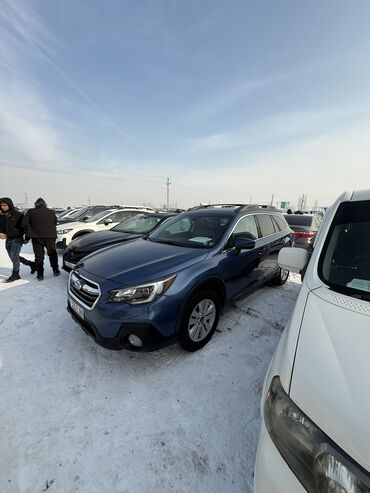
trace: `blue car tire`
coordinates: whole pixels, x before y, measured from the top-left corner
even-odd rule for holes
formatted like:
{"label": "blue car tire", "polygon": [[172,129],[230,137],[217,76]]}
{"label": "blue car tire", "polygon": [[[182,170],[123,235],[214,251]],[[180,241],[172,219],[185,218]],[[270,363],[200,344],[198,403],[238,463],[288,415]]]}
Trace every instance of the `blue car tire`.
{"label": "blue car tire", "polygon": [[179,339],[180,346],[187,351],[195,351],[206,345],[213,335],[217,326],[221,309],[221,302],[219,296],[214,292],[210,290],[204,290],[195,293],[186,306],[180,326]]}

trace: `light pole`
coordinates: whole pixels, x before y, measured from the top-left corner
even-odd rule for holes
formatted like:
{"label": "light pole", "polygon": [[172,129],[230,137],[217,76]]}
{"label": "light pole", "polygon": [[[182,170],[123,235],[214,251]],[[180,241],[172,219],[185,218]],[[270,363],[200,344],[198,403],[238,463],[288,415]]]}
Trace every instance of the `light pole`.
{"label": "light pole", "polygon": [[169,209],[169,187],[171,184],[170,180],[167,176],[166,187],[167,185],[167,212]]}

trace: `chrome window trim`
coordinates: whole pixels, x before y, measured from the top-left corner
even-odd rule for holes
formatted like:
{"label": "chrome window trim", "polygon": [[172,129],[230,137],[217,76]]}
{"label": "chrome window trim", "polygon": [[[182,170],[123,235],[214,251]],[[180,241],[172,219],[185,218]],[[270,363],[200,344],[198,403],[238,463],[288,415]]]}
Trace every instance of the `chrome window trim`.
{"label": "chrome window trim", "polygon": [[[259,212],[251,212],[244,215],[239,218],[235,224],[232,230],[228,236],[221,251],[223,252],[227,252],[233,250],[235,247],[230,248],[226,250],[225,247],[230,238],[234,231],[240,220],[247,216],[268,215],[270,216],[273,215],[280,217],[280,215],[274,212],[261,212],[257,211]],[[289,226],[284,218],[284,220],[288,226],[283,230],[276,232],[272,233],[272,234],[260,237],[255,240],[256,244],[256,247],[258,247],[262,240],[266,240],[265,239],[275,235],[281,234],[283,236],[286,236],[287,232],[283,235],[283,233],[287,231],[289,227]]]}

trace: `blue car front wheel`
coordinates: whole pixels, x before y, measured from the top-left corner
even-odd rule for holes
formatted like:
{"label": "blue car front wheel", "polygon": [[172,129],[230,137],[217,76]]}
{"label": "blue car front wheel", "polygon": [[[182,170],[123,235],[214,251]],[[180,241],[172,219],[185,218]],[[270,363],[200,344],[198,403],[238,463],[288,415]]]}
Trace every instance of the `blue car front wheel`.
{"label": "blue car front wheel", "polygon": [[208,343],[216,329],[219,320],[221,303],[217,294],[209,290],[197,292],[190,300],[185,310],[181,325],[179,336],[179,343],[185,350],[192,351],[196,351]]}

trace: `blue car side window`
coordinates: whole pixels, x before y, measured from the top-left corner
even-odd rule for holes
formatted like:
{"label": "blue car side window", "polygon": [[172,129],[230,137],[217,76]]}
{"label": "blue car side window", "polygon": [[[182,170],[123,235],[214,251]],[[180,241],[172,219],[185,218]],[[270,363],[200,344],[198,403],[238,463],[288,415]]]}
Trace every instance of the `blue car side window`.
{"label": "blue car side window", "polygon": [[225,249],[233,248],[235,240],[235,238],[244,238],[252,240],[256,240],[259,236],[256,221],[254,215],[249,215],[241,218],[236,225],[234,229],[227,242]]}

